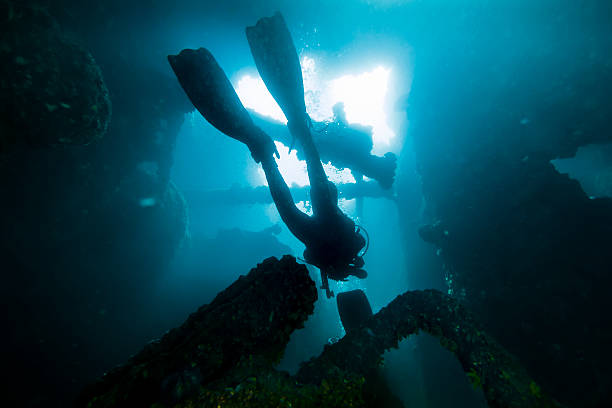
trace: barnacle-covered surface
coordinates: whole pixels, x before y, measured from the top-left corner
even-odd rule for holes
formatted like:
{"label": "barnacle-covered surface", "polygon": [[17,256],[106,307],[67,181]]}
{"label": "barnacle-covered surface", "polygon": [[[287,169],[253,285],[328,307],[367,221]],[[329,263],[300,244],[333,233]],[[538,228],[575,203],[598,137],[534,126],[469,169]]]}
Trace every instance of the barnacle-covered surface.
{"label": "barnacle-covered surface", "polygon": [[[612,340],[612,315],[601,312],[611,308],[609,292],[612,255],[609,246],[612,223],[612,200],[588,197],[577,181],[558,171],[549,161],[574,155],[579,147],[612,141],[608,119],[612,113],[608,95],[612,89],[612,70],[608,51],[612,37],[607,34],[610,2],[588,1],[558,7],[536,6],[539,18],[519,23],[511,36],[505,29],[506,13],[490,2],[450,24],[432,25],[431,30],[440,36],[415,48],[419,59],[415,69],[409,112],[417,169],[421,177],[428,224],[420,230],[423,239],[433,244],[446,273],[448,290],[476,315],[490,333],[520,360],[539,383],[567,405],[608,406],[612,400],[612,354],[607,346]],[[554,24],[540,26],[538,22],[550,18],[565,22],[562,28]],[[527,9],[516,8],[516,22]]]}
{"label": "barnacle-covered surface", "polygon": [[320,356],[303,365],[297,376],[298,380],[305,383],[320,383],[327,373],[338,369],[357,374],[365,374],[379,363],[384,351],[397,346],[402,339],[410,335],[423,331],[439,338],[442,345],[456,355],[474,387],[481,387],[490,407],[508,408],[513,407],[563,407],[548,396],[529,376],[516,358],[503,349],[496,341],[483,331],[481,325],[477,323],[471,313],[454,299],[435,290],[425,291],[409,291],[399,296],[369,320],[358,330],[352,331],[337,343],[326,348]]}
{"label": "barnacle-covered surface", "polygon": [[100,69],[89,52],[75,40],[62,32],[53,18],[42,9],[35,6],[28,6],[23,3],[2,0],[0,4],[0,18],[3,34],[0,40],[0,153],[4,153],[20,145],[32,147],[49,147],[67,145],[83,145],[91,143],[103,137],[107,129],[111,114],[109,94]]}
{"label": "barnacle-covered surface", "polygon": [[298,265],[293,257],[286,256],[279,260],[270,257],[218,295],[210,304],[203,306],[180,327],[172,330],[161,339],[148,345],[124,365],[113,370],[83,392],[77,405],[91,407],[233,407],[287,407],[402,406],[390,394],[375,374],[385,350],[396,347],[402,338],[424,331],[440,338],[441,344],[456,355],[473,385],[482,388],[490,407],[563,407],[548,396],[528,375],[516,359],[485,333],[469,312],[454,299],[437,291],[410,291],[398,297],[358,329],[352,331],[337,343],[326,347],[321,355],[305,363],[295,377],[274,369],[273,365],[281,356],[292,332],[301,326],[312,312],[317,295],[316,289],[304,266]]}
{"label": "barnacle-covered surface", "polygon": [[214,389],[202,388],[198,396],[177,404],[173,408],[232,407],[287,407],[309,408],[320,407],[364,407],[366,403],[363,396],[364,382],[363,376],[336,370],[330,373],[321,384],[300,384],[292,377],[285,373],[255,364],[251,361],[246,364],[236,368],[232,377],[225,378],[222,382],[216,384]]}
{"label": "barnacle-covered surface", "polygon": [[[1,342],[6,400],[18,405],[45,406],[66,406],[78,389],[109,367],[125,359],[143,340],[126,347],[134,333],[156,324],[158,316],[146,323],[145,312],[136,324],[126,316],[138,309],[150,311],[151,284],[167,267],[188,229],[187,206],[180,192],[169,179],[175,140],[189,106],[174,79],[116,52],[117,40],[95,34],[88,38],[67,23],[65,9],[41,6],[32,1],[0,1],[0,155],[0,225],[0,257],[5,260],[1,268],[6,273],[1,294],[7,306],[1,323],[7,334]],[[93,338],[105,340],[89,349]],[[70,15],[83,23],[83,15]],[[91,21],[83,24],[93,30]]]}
{"label": "barnacle-covered surface", "polygon": [[82,394],[79,406],[98,407],[115,407],[119,406],[148,407],[155,403],[173,404],[198,394],[201,386],[211,386],[211,390],[227,376],[235,376],[238,369],[246,372],[250,378],[254,371],[244,368],[252,358],[263,359],[269,368],[280,359],[291,334],[297,328],[302,327],[305,320],[313,311],[317,293],[314,283],[310,278],[305,266],[296,264],[294,257],[286,256],[280,260],[268,258],[218,295],[210,304],[203,306],[189,317],[181,327],[171,330],[159,340],[148,345],[125,365],[111,371]]}

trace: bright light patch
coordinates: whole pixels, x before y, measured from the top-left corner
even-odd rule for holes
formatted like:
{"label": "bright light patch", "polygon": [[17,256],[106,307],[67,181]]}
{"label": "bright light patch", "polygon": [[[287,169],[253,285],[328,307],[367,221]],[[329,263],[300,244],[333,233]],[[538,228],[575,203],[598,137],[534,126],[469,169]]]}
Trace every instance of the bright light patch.
{"label": "bright light patch", "polygon": [[332,114],[330,101],[319,77],[315,61],[312,57],[304,56],[301,61],[302,74],[305,94],[305,103],[307,112],[311,118],[316,121],[322,121],[331,119]]}
{"label": "bright light patch", "polygon": [[328,179],[332,182],[336,184],[345,183],[355,183],[356,181],[351,172],[349,168],[345,168],[341,170],[332,165],[331,162],[322,164]]}
{"label": "bright light patch", "polygon": [[386,115],[383,109],[388,88],[389,79],[391,70],[380,66],[372,71],[363,73],[359,75],[346,75],[331,81],[331,96],[334,101],[340,101],[344,102],[346,117],[348,122],[372,126],[373,128],[373,144],[382,143],[388,144],[395,135],[388,125]]}
{"label": "bright light patch", "polygon": [[[296,150],[292,150],[289,154],[288,147],[279,142],[274,142],[277,148],[281,158],[276,160],[280,171],[286,183],[290,186],[295,185],[301,187],[309,185],[309,181],[307,173],[307,165],[305,161],[298,159]],[[323,167],[327,175],[329,180],[335,183],[354,183],[356,182],[350,170],[346,169],[340,170],[330,163],[326,163]],[[263,170],[260,166],[258,172],[260,176],[260,185],[268,185]]]}
{"label": "bright light patch", "polygon": [[[307,171],[306,162],[298,159],[296,151],[294,149],[290,154],[288,151],[288,147],[279,142],[274,142],[280,155],[280,159],[276,160],[280,171],[285,181],[289,186],[296,185],[301,187],[309,185],[309,181]],[[260,166],[258,170],[261,176],[263,185],[268,185],[262,168]]]}
{"label": "bright light patch", "polygon": [[[283,123],[288,122],[280,107],[276,102],[259,76],[245,75],[238,80],[235,88],[240,100],[245,107]],[[319,104],[318,77],[317,79],[315,60],[312,58],[304,56],[301,61],[302,72],[305,95],[305,101],[308,113],[312,115],[314,119],[320,120],[318,112],[311,112],[310,108]]]}
{"label": "bright light patch", "polygon": [[349,214],[353,214],[355,212],[356,204],[356,199],[352,199],[348,200],[343,198],[339,198],[338,205],[340,209],[344,212]]}
{"label": "bright light patch", "polygon": [[309,201],[300,201],[296,203],[296,207],[301,211],[310,216],[313,215],[312,207],[311,206]]}
{"label": "bright light patch", "polygon": [[[331,120],[333,116],[332,107],[336,102],[344,102],[347,121],[372,127],[374,150],[384,150],[395,135],[388,125],[386,115],[383,109],[389,84],[391,69],[380,66],[373,70],[357,75],[345,75],[330,81],[321,79],[316,62],[312,57],[304,56],[301,60],[302,73],[304,84],[306,110],[313,120],[320,121]],[[286,119],[280,108],[271,95],[260,77],[245,75],[237,81],[235,88],[238,95],[245,107],[283,123],[286,123]],[[288,185],[295,184],[299,186],[309,185],[305,162],[298,160],[295,151],[289,154],[286,146],[276,142],[281,158],[276,162]],[[330,180],[335,183],[354,183],[355,180],[349,169],[340,170],[329,163],[323,166]],[[255,184],[267,185],[263,172],[260,167],[258,171],[260,182]]]}
{"label": "bright light patch", "polygon": [[156,205],[156,199],[152,197],[147,197],[145,198],[141,198],[139,201],[140,208],[141,207],[145,208],[149,207],[152,207]]}
{"label": "bright light patch", "polygon": [[[375,148],[381,145],[386,146],[395,135],[392,129],[387,125],[387,116],[383,109],[389,85],[391,69],[380,66],[371,71],[356,75],[345,75],[330,81],[322,80],[316,68],[316,62],[312,57],[304,56],[301,60],[302,73],[304,85],[306,109],[312,119],[319,121],[332,119],[332,106],[339,101],[344,103],[347,121],[373,127],[373,141]],[[286,124],[286,119],[282,111],[269,92],[261,78],[245,75],[237,81],[236,91],[244,106],[257,112]]]}
{"label": "bright light patch", "polygon": [[287,121],[281,109],[267,89],[263,81],[260,77],[254,77],[249,75],[245,75],[237,82],[236,91],[242,103],[245,107],[283,123],[286,123]]}

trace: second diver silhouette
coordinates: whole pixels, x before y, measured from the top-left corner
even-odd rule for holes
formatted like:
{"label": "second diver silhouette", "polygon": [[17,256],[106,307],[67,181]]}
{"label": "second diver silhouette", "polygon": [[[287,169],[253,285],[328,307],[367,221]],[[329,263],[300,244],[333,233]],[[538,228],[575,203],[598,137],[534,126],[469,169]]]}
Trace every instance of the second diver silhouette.
{"label": "second diver silhouette", "polygon": [[288,129],[301,145],[306,157],[308,176],[310,181],[313,216],[308,216],[296,207],[288,187],[279,171],[274,156],[280,157],[272,139],[254,124],[225,74],[211,53],[205,48],[183,50],[177,55],[168,55],[168,60],[182,87],[196,108],[212,125],[225,134],[246,144],[256,162],[261,163],[273,199],[281,218],[293,235],[305,245],[304,257],[307,262],[319,268],[321,272],[322,286],[328,297],[334,296],[329,287],[328,279],[345,280],[352,275],[362,279],[366,277],[363,257],[366,241],[353,221],[338,208],[338,194],[335,185],[327,179],[310,132],[310,120],[305,109],[303,82],[299,60],[286,24],[278,12],[273,17],[260,19],[255,26],[247,28],[247,36],[257,68],[269,91],[279,104],[288,120]]}

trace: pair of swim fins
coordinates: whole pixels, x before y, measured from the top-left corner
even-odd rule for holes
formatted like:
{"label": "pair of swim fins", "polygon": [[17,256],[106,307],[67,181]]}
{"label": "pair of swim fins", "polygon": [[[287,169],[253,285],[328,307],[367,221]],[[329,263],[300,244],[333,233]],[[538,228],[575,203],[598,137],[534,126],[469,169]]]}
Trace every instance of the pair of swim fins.
{"label": "pair of swim fins", "polygon": [[[255,126],[227,77],[209,50],[205,48],[185,49],[178,54],[168,56],[168,60],[182,87],[198,111],[216,128],[228,136],[247,144],[257,161],[270,152],[261,150],[273,149],[272,153],[278,154],[271,139]],[[279,104],[289,121],[297,121],[306,116],[303,81],[299,59],[288,29],[283,17],[278,12],[274,16],[260,19],[255,26],[247,27],[246,34],[257,68],[269,91]]]}

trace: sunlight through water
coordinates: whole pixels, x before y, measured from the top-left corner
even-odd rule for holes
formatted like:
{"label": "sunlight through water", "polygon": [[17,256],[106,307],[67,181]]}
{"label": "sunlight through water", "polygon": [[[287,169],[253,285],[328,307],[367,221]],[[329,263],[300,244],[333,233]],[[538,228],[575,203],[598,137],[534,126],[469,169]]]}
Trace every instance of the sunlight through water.
{"label": "sunlight through water", "polygon": [[[313,58],[304,55],[301,60],[306,106],[311,119],[319,121],[333,120],[332,106],[339,101],[344,103],[347,122],[372,126],[374,145],[387,145],[395,135],[388,124],[384,109],[390,78],[391,69],[380,66],[357,75],[345,75],[329,80],[323,79]],[[234,81],[237,94],[245,107],[281,123],[287,123],[285,116],[259,76],[247,74]],[[288,185],[304,186],[309,184],[305,162],[298,159],[295,152],[288,153],[288,148],[281,143],[276,142],[281,158],[277,160],[280,170]],[[335,183],[354,183],[355,180],[349,169],[340,170],[329,163],[324,163],[324,168],[330,180]],[[263,171],[259,168],[257,184],[267,185]]]}
{"label": "sunlight through water", "polygon": [[346,118],[349,123],[356,123],[373,127],[373,144],[388,144],[395,135],[388,125],[386,115],[384,111],[384,106],[391,70],[380,66],[371,71],[356,75],[346,75],[331,81],[331,97],[334,102],[343,101],[345,108]]}

